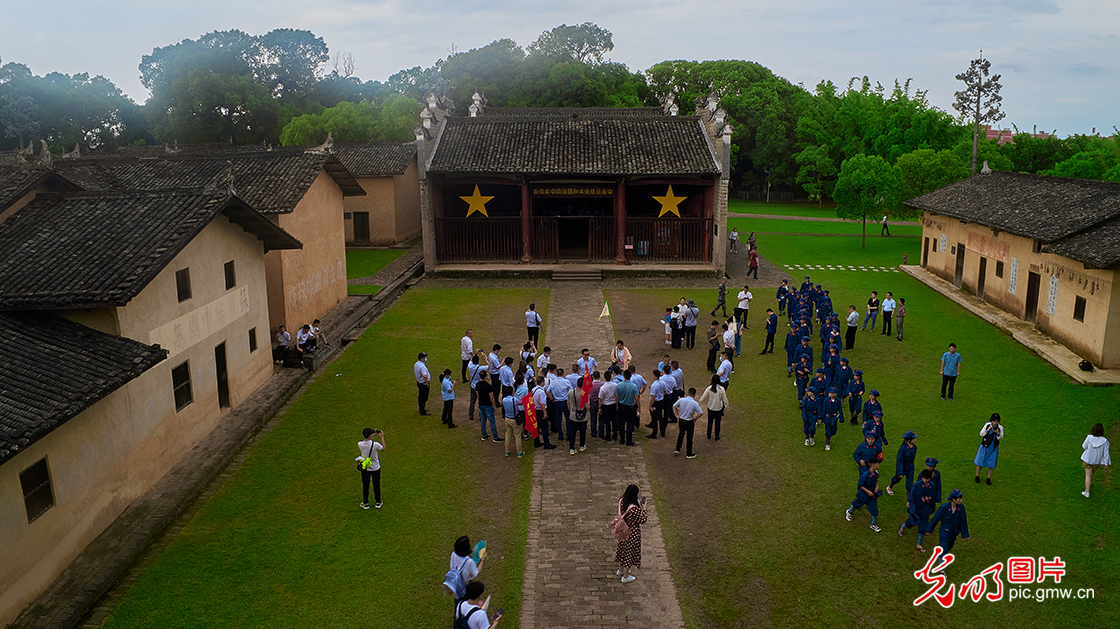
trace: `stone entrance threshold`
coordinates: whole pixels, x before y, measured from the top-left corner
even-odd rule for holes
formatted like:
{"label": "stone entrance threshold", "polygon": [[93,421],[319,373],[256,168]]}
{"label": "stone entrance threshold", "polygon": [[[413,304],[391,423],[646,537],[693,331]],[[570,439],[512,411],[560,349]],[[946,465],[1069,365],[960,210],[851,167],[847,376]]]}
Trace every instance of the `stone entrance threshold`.
{"label": "stone entrance threshold", "polygon": [[1082,358],[1063,345],[1035,329],[1033,325],[979,299],[917,265],[901,265],[900,269],[1012,337],[1062,371],[1072,379],[1084,385],[1105,386],[1120,384],[1120,369],[1096,369],[1092,372],[1082,372],[1078,366]]}

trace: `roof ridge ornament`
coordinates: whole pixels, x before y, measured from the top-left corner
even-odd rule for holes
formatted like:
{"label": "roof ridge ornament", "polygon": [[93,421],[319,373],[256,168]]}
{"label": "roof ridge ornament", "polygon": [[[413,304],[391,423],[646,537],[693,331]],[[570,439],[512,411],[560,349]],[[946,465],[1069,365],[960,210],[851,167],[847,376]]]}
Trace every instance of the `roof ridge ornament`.
{"label": "roof ridge ornament", "polygon": [[41,146],[41,150],[38,165],[46,167],[52,167],[52,157],[46,142],[46,141],[40,138]]}
{"label": "roof ridge ornament", "polygon": [[982,169],[981,170],[981,174],[990,174],[992,171],[989,166],[987,160],[984,160]]}
{"label": "roof ridge ornament", "polygon": [[61,159],[81,159],[80,144],[76,142],[74,149],[70,152],[64,153],[61,155]]}
{"label": "roof ridge ornament", "polygon": [[677,116],[679,111],[679,106],[675,103],[676,94],[670,91],[661,97],[660,101],[664,113],[673,116]]}
{"label": "roof ridge ornament", "polygon": [[325,142],[319,146],[306,149],[304,154],[312,154],[323,155],[331,153],[331,150],[334,144],[333,133],[329,131],[328,136]]}

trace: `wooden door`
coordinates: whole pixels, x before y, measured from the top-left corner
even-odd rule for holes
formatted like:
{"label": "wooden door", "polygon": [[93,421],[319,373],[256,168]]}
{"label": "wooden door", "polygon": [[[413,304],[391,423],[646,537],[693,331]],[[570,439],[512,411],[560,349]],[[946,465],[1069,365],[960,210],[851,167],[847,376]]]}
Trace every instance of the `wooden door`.
{"label": "wooden door", "polygon": [[958,243],[956,249],[956,261],[954,281],[954,285],[959,288],[961,287],[962,283],[965,258],[965,249],[963,243]]}
{"label": "wooden door", "polygon": [[354,238],[355,243],[369,244],[370,240],[369,212],[353,212]]}
{"label": "wooden door", "polygon": [[1041,275],[1029,271],[1026,304],[1024,319],[1031,322],[1036,321],[1038,303],[1040,290],[1040,285]]}
{"label": "wooden door", "polygon": [[977,297],[983,300],[984,296],[986,277],[987,258],[981,257],[979,261],[979,271],[977,285]]}
{"label": "wooden door", "polygon": [[226,408],[230,406],[230,397],[228,381],[228,373],[225,342],[224,342],[215,347],[215,366],[219,404],[220,408]]}

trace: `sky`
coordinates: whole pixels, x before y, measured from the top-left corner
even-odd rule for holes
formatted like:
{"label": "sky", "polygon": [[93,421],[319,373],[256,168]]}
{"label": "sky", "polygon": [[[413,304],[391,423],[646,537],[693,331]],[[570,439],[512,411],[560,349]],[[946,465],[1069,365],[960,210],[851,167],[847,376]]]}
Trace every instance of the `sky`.
{"label": "sky", "polygon": [[591,21],[613,33],[614,50],[607,57],[638,72],[666,59],[743,59],[757,62],[790,81],[811,88],[825,78],[845,87],[850,78],[865,76],[890,88],[895,80],[913,79],[911,87],[927,91],[930,103],[952,113],[953,94],[964,85],[954,79],[982,51],[1001,75],[1004,119],[998,126],[1069,134],[1110,133],[1120,122],[1120,2],[1113,0],[870,0],[859,2],[816,0],[757,1],[594,0],[476,0],[472,2],[381,0],[268,1],[219,0],[55,0],[49,3],[0,0],[0,61],[26,64],[34,74],[86,72],[107,77],[139,103],[149,96],[139,81],[138,62],[154,49],[213,31],[237,29],[259,35],[276,28],[308,29],[325,40],[332,54],[351,53],[360,79],[383,81],[400,69],[429,66],[452,51],[465,51],[505,37],[526,46],[553,26]]}

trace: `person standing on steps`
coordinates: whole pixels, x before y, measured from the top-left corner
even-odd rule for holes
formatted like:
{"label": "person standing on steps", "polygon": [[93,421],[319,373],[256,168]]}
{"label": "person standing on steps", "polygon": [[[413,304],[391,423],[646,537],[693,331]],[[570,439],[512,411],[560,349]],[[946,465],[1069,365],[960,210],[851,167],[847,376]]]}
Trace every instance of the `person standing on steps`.
{"label": "person standing on steps", "polygon": [[868,300],[866,313],[860,329],[866,331],[869,321],[872,331],[875,329],[880,306],[880,302],[877,295],[877,291],[872,291],[871,296]]}
{"label": "person standing on steps", "polygon": [[467,329],[464,336],[461,340],[461,352],[462,368],[461,379],[462,383],[467,384],[471,381],[467,372],[471,359],[474,354],[473,341],[473,330]]}
{"label": "person standing on steps", "polygon": [[892,293],[888,291],[885,298],[882,303],[882,314],[883,318],[882,335],[892,336],[892,319],[896,304],[894,299]]}
{"label": "person standing on steps", "polygon": [[534,344],[534,346],[539,345],[539,337],[540,327],[543,323],[543,320],[535,310],[535,303],[529,304],[529,310],[525,312],[528,341]]}
{"label": "person standing on steps", "polygon": [[418,403],[419,413],[422,417],[430,414],[426,411],[426,406],[430,393],[430,373],[426,365],[427,353],[419,352],[417,361],[414,365],[414,375],[417,383],[418,393]]}
{"label": "person standing on steps", "polygon": [[991,476],[998,462],[999,448],[1000,443],[1004,436],[1004,431],[999,413],[992,413],[989,421],[985,424],[980,432],[982,439],[981,445],[978,449],[974,462],[976,466],[975,483],[980,484],[980,474],[982,468],[988,468],[986,485],[991,485]]}
{"label": "person standing on steps", "polygon": [[1109,442],[1104,436],[1103,424],[1098,422],[1094,425],[1082,444],[1083,452],[1081,459],[1085,472],[1085,490],[1081,494],[1086,498],[1090,498],[1090,486],[1094,472],[1102,466],[1109,467],[1111,463],[1109,449]]}
{"label": "person standing on steps", "polygon": [[899,304],[896,310],[894,319],[895,321],[895,326],[897,333],[896,339],[899,341],[903,341],[903,327],[906,310],[905,304],[906,302],[905,298],[899,298],[898,302]]}
{"label": "person standing on steps", "polygon": [[645,509],[646,501],[644,497],[639,500],[638,496],[639,488],[631,483],[626,489],[619,503],[618,511],[627,525],[630,533],[625,540],[619,541],[616,550],[615,561],[619,566],[616,575],[621,577],[622,583],[629,583],[637,579],[631,572],[631,568],[641,568],[641,525],[645,524],[648,519]]}
{"label": "person standing on steps", "polygon": [[685,347],[692,350],[695,346],[696,334],[696,330],[698,323],[699,310],[696,306],[694,300],[689,299],[684,311],[684,333]]}
{"label": "person standing on steps", "polygon": [[[360,454],[356,460],[362,464],[361,472],[363,487],[363,499],[359,506],[364,510],[369,510],[369,491],[371,482],[374,488],[375,502],[375,508],[381,509],[382,505],[380,480],[381,470],[378,452],[385,450],[385,438],[382,431],[365,428],[362,433],[365,440],[358,442]],[[380,437],[381,443],[374,440],[374,436]]]}
{"label": "person standing on steps", "polygon": [[714,318],[717,309],[722,311],[722,315],[725,319],[727,317],[726,308],[726,297],[727,291],[726,282],[726,278],[722,278],[718,287],[717,302],[716,306],[712,309],[711,314]]}
{"label": "person standing on steps", "polygon": [[757,281],[758,277],[759,257],[757,252],[757,248],[752,246],[749,250],[748,257],[748,269],[747,278],[754,277]]}
{"label": "person standing on steps", "polygon": [[953,401],[954,395],[955,383],[960,372],[960,366],[963,359],[957,351],[957,347],[955,343],[950,343],[948,351],[943,354],[941,361],[941,372],[942,377],[941,396],[942,401],[946,399],[946,391],[948,391],[948,400]]}

